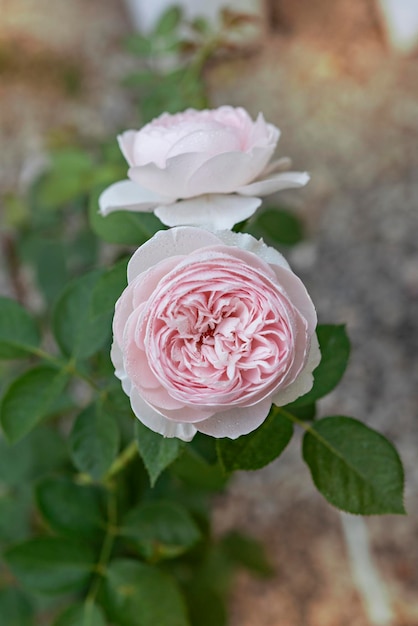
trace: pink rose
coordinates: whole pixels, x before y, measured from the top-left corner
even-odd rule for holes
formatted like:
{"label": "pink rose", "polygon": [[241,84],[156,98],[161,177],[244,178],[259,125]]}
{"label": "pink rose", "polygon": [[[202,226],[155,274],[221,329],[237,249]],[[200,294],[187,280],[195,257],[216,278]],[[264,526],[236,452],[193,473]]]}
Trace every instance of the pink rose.
{"label": "pink rose", "polygon": [[310,390],[313,380],[312,373],[321,358],[315,333],[316,313],[307,291],[280,253],[249,235],[227,231],[216,233],[192,227],[180,227],[158,233],[135,252],[128,265],[128,285],[117,302],[113,325],[114,338],[111,357],[124,390],[129,396],[134,413],[147,427],[167,437],[177,437],[189,442],[198,430],[211,436],[235,438],[253,431],[265,420],[272,404],[285,405]]}
{"label": "pink rose", "polygon": [[117,182],[104,191],[99,200],[100,210],[103,216],[115,210],[153,211],[167,227],[188,224],[206,226],[218,230],[230,228],[251,216],[261,203],[260,197],[287,188],[303,186],[310,180],[308,174],[299,172],[277,172],[288,164],[288,158],[270,163],[280,135],[279,129],[265,121],[260,112],[255,123],[244,109],[223,106],[217,109],[198,111],[192,109],[173,115],[165,113],[148,124],[138,131],[128,130],[118,137],[120,147],[129,165],[128,175],[130,180]]}

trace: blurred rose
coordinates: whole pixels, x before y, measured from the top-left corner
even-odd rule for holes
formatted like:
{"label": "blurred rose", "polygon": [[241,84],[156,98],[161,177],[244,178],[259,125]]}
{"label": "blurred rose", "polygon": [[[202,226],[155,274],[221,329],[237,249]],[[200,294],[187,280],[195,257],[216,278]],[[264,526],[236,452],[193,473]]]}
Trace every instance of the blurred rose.
{"label": "blurred rose", "polygon": [[104,216],[115,210],[154,211],[163,223],[169,226],[187,224],[207,226],[216,230],[229,228],[251,216],[261,203],[260,197],[287,188],[304,186],[309,180],[308,174],[299,172],[277,172],[288,165],[288,159],[283,159],[269,164],[280,135],[279,129],[265,121],[261,113],[254,122],[244,109],[224,106],[217,109],[198,111],[192,109],[173,115],[165,113],[138,131],[128,130],[118,137],[120,147],[130,167],[128,171],[129,180],[117,182],[104,191],[99,200],[100,210]]}
{"label": "blurred rose", "polygon": [[248,235],[226,231],[215,234],[198,228],[180,227],[158,233],[135,252],[128,265],[128,286],[117,302],[113,326],[114,336],[111,357],[124,390],[129,396],[134,413],[149,428],[165,436],[191,440],[197,431],[216,437],[236,438],[252,431],[263,423],[273,403],[281,407],[309,391],[313,381],[312,372],[319,362],[320,354],[315,333],[316,313],[306,289],[279,252]]}

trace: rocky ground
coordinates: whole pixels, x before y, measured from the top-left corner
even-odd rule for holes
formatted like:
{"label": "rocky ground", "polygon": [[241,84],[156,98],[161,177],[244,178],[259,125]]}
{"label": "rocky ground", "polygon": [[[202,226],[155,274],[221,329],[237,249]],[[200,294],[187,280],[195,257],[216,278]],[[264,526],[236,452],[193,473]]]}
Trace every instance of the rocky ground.
{"label": "rocky ground", "polygon": [[[372,518],[365,521],[337,513],[318,495],[300,458],[298,436],[281,458],[261,472],[238,475],[228,492],[217,501],[213,515],[219,530],[238,526],[262,539],[278,571],[271,581],[255,581],[242,574],[232,596],[232,626],[410,626],[418,624],[418,564],[417,553],[418,519],[417,413],[418,399],[418,306],[418,57],[396,58],[387,49],[376,16],[367,2],[317,0],[313,3],[284,3],[276,17],[276,31],[265,36],[257,54],[216,64],[207,72],[214,104],[245,105],[253,115],[262,109],[267,119],[281,127],[280,154],[291,156],[297,169],[309,169],[313,179],[306,189],[276,198],[292,206],[305,222],[309,238],[289,252],[292,267],[304,278],[323,322],[346,323],[353,345],[352,359],[342,385],[322,404],[323,413],[357,416],[395,441],[406,467],[406,501],[409,517]],[[131,124],[136,118],[134,107],[118,84],[133,61],[121,51],[120,40],[129,30],[129,22],[118,0],[98,0],[49,3],[45,0],[0,0],[0,140],[2,145],[0,183],[2,191],[15,189],[33,156],[39,154],[48,136],[62,128],[99,137]],[[4,275],[0,277],[0,292],[7,292],[9,287]],[[359,566],[368,576],[362,577],[355,568]],[[361,546],[360,558],[353,545]]]}

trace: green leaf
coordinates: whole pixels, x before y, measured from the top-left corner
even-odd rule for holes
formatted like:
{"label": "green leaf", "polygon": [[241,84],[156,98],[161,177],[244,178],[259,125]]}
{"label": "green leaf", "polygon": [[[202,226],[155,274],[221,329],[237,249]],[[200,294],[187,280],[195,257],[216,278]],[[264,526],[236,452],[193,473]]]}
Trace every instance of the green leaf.
{"label": "green leaf", "polygon": [[97,316],[106,313],[113,313],[115,309],[115,304],[125,288],[127,284],[127,259],[123,259],[101,276],[93,290],[92,309],[93,314]]}
{"label": "green leaf", "polygon": [[42,419],[54,413],[55,405],[68,381],[68,373],[62,370],[60,371],[48,366],[41,365],[25,373],[13,382],[5,393],[0,408],[0,419],[3,430],[7,438],[11,443],[15,443],[32,430]]}
{"label": "green leaf", "polygon": [[103,495],[100,489],[94,486],[79,485],[74,483],[71,479],[64,477],[46,477],[37,485],[36,492],[37,505],[43,517],[51,529],[62,535],[77,538],[96,539],[104,531],[106,524],[103,512]]}
{"label": "green leaf", "polygon": [[142,56],[147,56],[151,54],[152,50],[152,45],[150,39],[144,36],[137,34],[125,38],[125,46],[127,51],[135,55]]}
{"label": "green leaf", "polygon": [[231,472],[235,470],[255,470],[265,466],[278,457],[286,447],[292,437],[293,431],[293,427],[289,420],[282,416],[280,412],[277,408],[273,407],[264,423],[256,430],[235,440],[226,439],[219,439],[217,443],[220,462],[227,473]]}
{"label": "green leaf", "polygon": [[20,580],[23,586],[34,592],[39,592],[53,595],[76,590],[86,584],[93,570],[95,559],[90,547],[77,542],[55,537],[41,537],[28,540],[13,547],[6,551],[5,558],[14,575]]}
{"label": "green leaf", "polygon": [[0,296],[0,359],[14,359],[28,356],[28,351],[39,346],[39,335],[37,327],[35,323],[27,311],[16,302],[6,297]]}
{"label": "green leaf", "polygon": [[149,474],[151,486],[154,486],[161,473],[180,455],[184,448],[185,443],[176,438],[165,438],[161,435],[152,431],[145,426],[138,420],[135,422],[135,435],[140,455]]}
{"label": "green leaf", "polygon": [[264,548],[261,543],[236,531],[232,531],[222,539],[221,545],[223,550],[226,554],[235,564],[240,565],[260,576],[265,577],[271,576],[274,572],[272,565],[267,558]]}
{"label": "green leaf", "polygon": [[31,604],[25,594],[18,589],[13,587],[9,587],[0,589],[0,615],[5,626],[34,626],[34,612]]}
{"label": "green leaf", "polygon": [[184,600],[174,580],[162,571],[152,566],[128,559],[121,559],[111,563],[108,569],[105,586],[106,609],[111,620],[121,626],[190,626],[186,613]]}
{"label": "green leaf", "polygon": [[89,204],[89,215],[90,225],[93,231],[103,240],[110,243],[141,246],[144,243],[158,231],[165,228],[153,213],[137,213],[126,211],[117,211],[110,214],[105,217],[99,214],[98,200],[99,194],[98,192],[92,194],[91,200]]}
{"label": "green leaf", "polygon": [[228,626],[228,617],[226,603],[222,593],[219,592],[203,585],[196,584],[187,585],[186,591],[187,595],[187,601],[192,625],[205,626]]}
{"label": "green leaf", "polygon": [[46,173],[39,182],[37,189],[37,203],[45,209],[50,210],[62,208],[62,206],[78,198],[79,196],[88,191],[94,171],[94,165],[90,156],[80,149],[74,148],[67,148],[67,149],[55,152],[52,156],[51,167],[50,171]]}
{"label": "green leaf", "polygon": [[91,602],[85,602],[87,603],[74,605],[64,610],[64,612],[54,621],[53,626],[106,626],[105,618],[101,608]]}
{"label": "green leaf", "polygon": [[154,563],[162,559],[173,558],[189,550],[201,537],[200,531],[193,519],[184,507],[171,502],[159,501],[141,504],[130,511],[121,523],[120,534],[130,540],[135,546],[143,558],[149,562]]}
{"label": "green leaf", "polygon": [[94,288],[102,275],[102,271],[93,271],[71,282],[62,294],[56,305],[53,316],[53,331],[59,345],[64,354],[80,359],[90,357],[102,347],[110,337],[111,329],[111,316],[107,313],[98,316],[93,314],[92,305]]}
{"label": "green leaf", "polygon": [[172,34],[178,27],[183,17],[183,13],[181,7],[177,6],[172,6],[166,9],[159,19],[154,29],[153,34],[156,36],[165,37]]}
{"label": "green leaf", "polygon": [[288,406],[289,409],[312,403],[326,395],[332,391],[340,381],[347,367],[350,351],[350,343],[344,325],[319,325],[317,328],[317,334],[321,351],[321,361],[318,367],[314,371],[314,383],[311,391],[304,395]]}
{"label": "green leaf", "polygon": [[100,480],[109,468],[119,449],[119,432],[116,420],[105,412],[100,405],[94,404],[86,408],[76,419],[69,439],[72,459],[79,471],[89,474],[95,480]]}
{"label": "green leaf", "polygon": [[314,483],[318,489],[331,504],[347,512],[364,515],[393,513],[404,514],[403,497],[403,488],[404,478],[402,465],[398,455],[392,444],[380,434],[353,418],[339,416],[324,418],[313,423],[303,440],[303,457],[310,469]]}
{"label": "green leaf", "polygon": [[227,481],[225,474],[219,462],[213,463],[208,463],[202,455],[191,446],[187,446],[184,452],[175,462],[172,466],[172,472],[188,484],[201,490],[217,491],[223,488]]}
{"label": "green leaf", "polygon": [[248,232],[258,238],[262,237],[267,241],[274,244],[290,245],[294,245],[300,242],[303,238],[303,229],[300,220],[292,213],[283,209],[267,208],[259,213],[249,225]]}
{"label": "green leaf", "polygon": [[33,507],[31,486],[28,484],[22,484],[13,489],[7,488],[3,485],[0,492],[0,542],[5,545],[24,540],[31,534],[31,516]]}

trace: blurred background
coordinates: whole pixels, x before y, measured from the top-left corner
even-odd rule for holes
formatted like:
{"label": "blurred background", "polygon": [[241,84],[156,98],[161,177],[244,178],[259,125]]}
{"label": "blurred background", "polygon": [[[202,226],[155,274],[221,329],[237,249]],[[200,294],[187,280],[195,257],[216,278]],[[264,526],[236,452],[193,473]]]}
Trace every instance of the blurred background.
{"label": "blurred background", "polygon": [[[353,347],[350,366],[341,385],[321,403],[323,412],[358,417],[396,443],[405,465],[407,517],[359,518],[343,515],[330,507],[313,488],[308,470],[300,459],[297,436],[279,460],[255,474],[242,473],[214,505],[214,521],[219,532],[235,526],[262,540],[278,572],[272,580],[258,581],[243,573],[239,578],[232,597],[232,626],[418,626],[418,466],[417,461],[418,339],[418,3],[414,0],[239,0],[227,5],[232,10],[252,15],[221,49],[207,55],[202,76],[210,105],[244,106],[254,116],[260,111],[283,131],[278,154],[291,156],[296,170],[309,170],[313,179],[303,191],[281,193],[277,200],[302,219],[307,238],[285,251],[294,269],[307,284],[322,323],[346,323]],[[151,33],[165,4],[143,0],[0,0],[0,152],[1,240],[0,292],[21,299],[22,291],[31,287],[31,268],[16,267],[10,245],[10,223],[19,216],[19,198],[45,166],[49,150],[68,143],[92,144],[113,138],[122,129],[139,127],[147,119],[147,107],[137,108],[147,81],[139,76],[138,44],[125,45],[134,32]],[[218,9],[226,3],[183,0],[187,17],[206,16],[214,33],[220,28]],[[177,48],[171,48],[155,62],[160,69],[176,65]]]}

